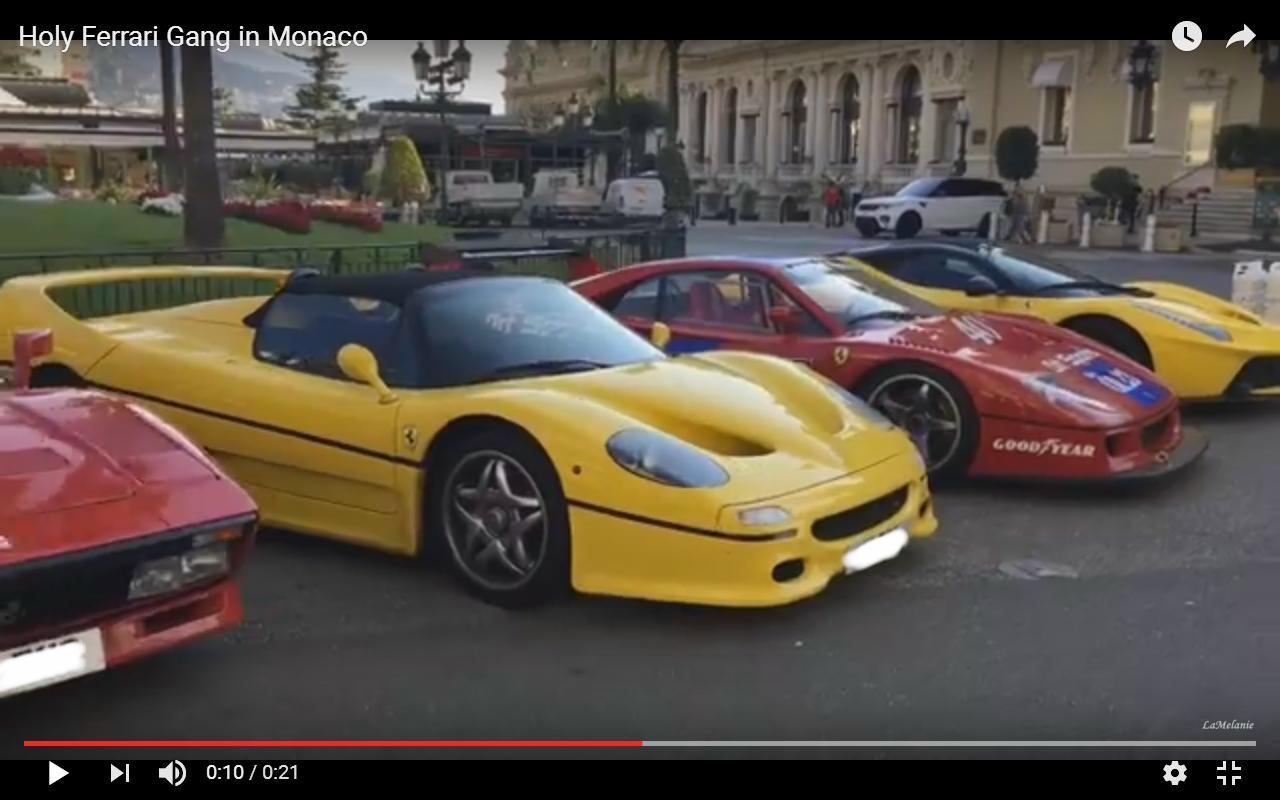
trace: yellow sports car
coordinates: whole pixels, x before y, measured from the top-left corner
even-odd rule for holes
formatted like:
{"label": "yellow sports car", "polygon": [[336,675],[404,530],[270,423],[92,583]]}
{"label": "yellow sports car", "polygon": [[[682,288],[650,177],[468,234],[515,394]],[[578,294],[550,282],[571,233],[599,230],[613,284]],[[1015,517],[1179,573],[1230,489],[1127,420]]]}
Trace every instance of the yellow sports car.
{"label": "yellow sports car", "polygon": [[1085,335],[1151,369],[1183,400],[1212,400],[1280,396],[1280,326],[1267,323],[1245,309],[1197,289],[1165,282],[1111,283],[1056,263],[1028,250],[982,246],[976,249],[939,242],[857,249],[843,254],[846,258],[877,269],[900,288],[944,307],[1035,316]]}
{"label": "yellow sports car", "polygon": [[[34,372],[36,384],[80,382],[131,396],[190,434],[256,497],[264,524],[315,533],[403,554],[439,552],[467,587],[491,603],[530,606],[571,587],[581,592],[736,606],[783,604],[819,592],[836,574],[857,571],[897,555],[910,538],[936,529],[923,463],[907,436],[848,393],[799,365],[767,356],[731,353],[668,357],[559,281],[461,271],[337,277],[230,268],[146,268],[95,271],[13,279],[0,286],[0,340],[16,329],[51,328],[57,348]],[[126,293],[139,283],[225,280],[279,282],[275,294],[189,304],[127,315],[77,320],[57,305],[60,298],[104,286]]]}

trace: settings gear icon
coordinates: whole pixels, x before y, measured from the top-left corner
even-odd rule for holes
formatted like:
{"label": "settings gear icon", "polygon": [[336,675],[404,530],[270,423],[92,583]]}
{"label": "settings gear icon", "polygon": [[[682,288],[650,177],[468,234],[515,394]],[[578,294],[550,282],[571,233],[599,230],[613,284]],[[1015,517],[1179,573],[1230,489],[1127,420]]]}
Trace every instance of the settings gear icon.
{"label": "settings gear icon", "polygon": [[1164,767],[1164,780],[1169,783],[1176,786],[1187,779],[1187,767],[1177,761],[1173,761]]}

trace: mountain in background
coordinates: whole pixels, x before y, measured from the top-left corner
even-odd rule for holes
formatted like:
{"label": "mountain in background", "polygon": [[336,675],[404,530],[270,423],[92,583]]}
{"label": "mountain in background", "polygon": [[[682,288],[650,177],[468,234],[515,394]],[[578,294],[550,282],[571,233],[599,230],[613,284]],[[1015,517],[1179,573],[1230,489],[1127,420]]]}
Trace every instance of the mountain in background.
{"label": "mountain in background", "polygon": [[[213,56],[214,81],[216,86],[231,90],[235,109],[274,117],[280,115],[283,107],[294,100],[294,88],[306,79],[298,66],[274,51],[239,48],[232,58],[214,51]],[[92,49],[91,87],[96,100],[107,105],[158,109],[162,105],[158,48],[152,47],[103,47]],[[180,58],[176,58],[179,73],[177,86],[180,94]]]}

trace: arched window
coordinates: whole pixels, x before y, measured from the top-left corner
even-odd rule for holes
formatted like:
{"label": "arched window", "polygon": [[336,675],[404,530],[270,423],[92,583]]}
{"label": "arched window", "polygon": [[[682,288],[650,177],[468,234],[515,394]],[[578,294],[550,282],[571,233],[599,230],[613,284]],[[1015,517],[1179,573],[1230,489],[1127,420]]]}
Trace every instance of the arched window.
{"label": "arched window", "polygon": [[697,95],[695,118],[696,155],[699,162],[705,161],[707,157],[707,146],[706,137],[708,125],[708,92],[702,91]]}
{"label": "arched window", "polygon": [[724,150],[726,155],[725,164],[731,166],[737,163],[736,143],[737,123],[738,91],[736,87],[730,87],[725,98],[725,123],[726,138]]}
{"label": "arched window", "polygon": [[839,106],[833,111],[834,125],[834,135],[832,140],[834,144],[833,160],[837,163],[851,164],[857,162],[857,157],[860,127],[860,87],[857,78],[852,74],[847,74],[841,81],[839,95]]}
{"label": "arched window", "polygon": [[804,162],[806,156],[805,149],[807,126],[807,91],[803,80],[797,80],[792,83],[787,95],[786,110],[784,110],[786,137],[785,163],[799,164]]}
{"label": "arched window", "polygon": [[922,87],[920,73],[916,67],[909,65],[903,69],[899,76],[899,85],[897,94],[898,122],[894,156],[897,163],[909,164],[918,163],[922,106]]}

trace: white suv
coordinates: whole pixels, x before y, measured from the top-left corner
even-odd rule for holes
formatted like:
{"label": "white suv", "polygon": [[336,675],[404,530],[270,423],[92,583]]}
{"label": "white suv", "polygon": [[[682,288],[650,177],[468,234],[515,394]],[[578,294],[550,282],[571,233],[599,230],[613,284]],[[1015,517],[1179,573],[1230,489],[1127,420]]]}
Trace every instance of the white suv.
{"label": "white suv", "polygon": [[992,223],[1001,212],[1005,199],[1005,193],[1000,183],[990,180],[951,177],[947,178],[924,178],[913,181],[894,195],[863,200],[856,206],[854,224],[861,235],[871,237],[883,231],[891,232],[898,238],[911,238],[922,230],[939,231],[949,234],[970,231],[986,236]]}

